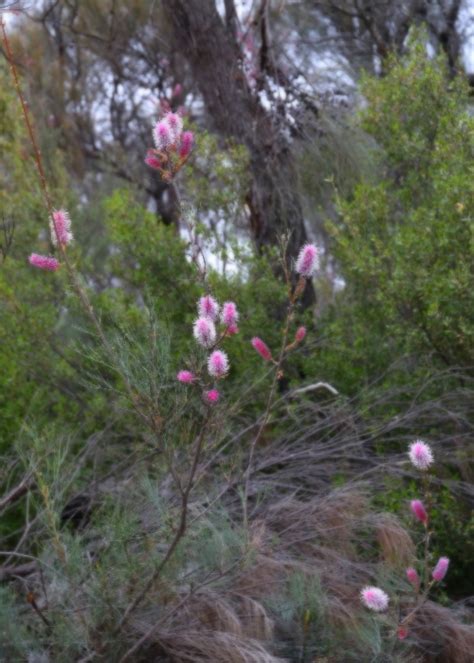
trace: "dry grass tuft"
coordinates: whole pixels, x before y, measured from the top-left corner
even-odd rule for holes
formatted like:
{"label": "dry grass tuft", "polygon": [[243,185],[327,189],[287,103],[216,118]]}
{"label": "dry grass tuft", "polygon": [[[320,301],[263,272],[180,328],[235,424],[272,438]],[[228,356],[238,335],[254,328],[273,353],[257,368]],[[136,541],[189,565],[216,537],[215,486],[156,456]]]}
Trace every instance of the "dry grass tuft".
{"label": "dry grass tuft", "polygon": [[474,625],[463,624],[456,612],[433,602],[429,600],[416,615],[416,619],[412,623],[410,634],[413,638],[417,648],[423,652],[423,663],[471,663],[474,659]]}

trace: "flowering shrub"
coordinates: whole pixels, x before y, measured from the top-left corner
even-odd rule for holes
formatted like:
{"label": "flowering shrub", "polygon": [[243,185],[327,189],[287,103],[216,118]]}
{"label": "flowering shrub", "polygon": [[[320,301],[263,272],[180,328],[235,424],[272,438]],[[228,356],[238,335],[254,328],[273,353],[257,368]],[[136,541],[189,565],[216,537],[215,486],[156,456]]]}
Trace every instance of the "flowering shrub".
{"label": "flowering shrub", "polygon": [[[403,640],[409,636],[411,624],[416,617],[416,613],[420,610],[428,599],[430,591],[434,584],[443,580],[448,570],[450,560],[446,557],[441,557],[431,571],[431,579],[429,575],[430,560],[431,558],[429,546],[432,533],[429,528],[429,518],[428,513],[422,501],[418,499],[413,499],[410,504],[410,508],[414,516],[424,527],[423,545],[424,557],[419,564],[423,571],[421,579],[416,568],[410,567],[406,569],[406,576],[414,594],[406,606],[398,621],[397,636]],[[429,501],[429,486],[425,471],[435,462],[430,446],[424,442],[417,440],[411,444],[408,453],[409,458],[413,466],[422,473],[422,483],[424,487],[426,501]],[[361,591],[361,599],[367,608],[376,612],[385,612],[389,606],[389,597],[382,589],[375,587],[367,587]],[[395,612],[392,618],[397,619]]]}
{"label": "flowering shrub", "polygon": [[171,181],[175,175],[179,172],[189,157],[193,147],[194,141],[194,134],[190,131],[183,131],[183,120],[178,113],[168,112],[164,116],[155,126],[153,130],[153,138],[155,145],[155,149],[149,149],[145,161],[146,164],[159,172],[161,177],[166,181]]}

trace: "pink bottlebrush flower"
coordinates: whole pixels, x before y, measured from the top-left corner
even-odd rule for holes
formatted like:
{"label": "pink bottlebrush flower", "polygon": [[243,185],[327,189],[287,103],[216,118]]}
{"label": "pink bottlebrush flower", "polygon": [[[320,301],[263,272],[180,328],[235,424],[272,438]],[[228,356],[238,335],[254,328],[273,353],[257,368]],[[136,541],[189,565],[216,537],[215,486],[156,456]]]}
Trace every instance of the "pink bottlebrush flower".
{"label": "pink bottlebrush flower", "polygon": [[433,455],[430,446],[421,440],[417,440],[411,444],[409,450],[409,457],[414,467],[420,470],[424,470],[428,469],[433,462]]}
{"label": "pink bottlebrush flower", "polygon": [[428,521],[428,515],[425,508],[423,504],[420,500],[411,500],[410,507],[413,514],[419,521],[426,525]]}
{"label": "pink bottlebrush flower", "polygon": [[188,384],[193,382],[195,379],[195,375],[191,372],[187,370],[182,370],[178,372],[177,377],[178,381],[182,383]]}
{"label": "pink bottlebrush flower", "polygon": [[264,360],[269,361],[273,358],[270,350],[263,340],[258,337],[254,337],[251,341],[251,343],[254,348],[260,355]]}
{"label": "pink bottlebrush flower", "polygon": [[144,160],[145,163],[149,166],[156,170],[160,170],[162,169],[162,165],[158,158],[154,155],[153,150],[149,150],[148,149],[146,158]]}
{"label": "pink bottlebrush flower", "polygon": [[217,403],[219,399],[220,395],[218,390],[214,389],[211,389],[211,390],[204,392],[204,398],[208,403],[213,404]]}
{"label": "pink bottlebrush flower", "polygon": [[181,140],[179,154],[180,157],[183,158],[187,157],[190,153],[193,147],[194,143],[194,136],[193,132],[189,131],[184,131],[181,137]]}
{"label": "pink bottlebrush flower", "polygon": [[62,209],[58,210],[54,210],[52,216],[50,219],[50,227],[52,243],[56,246],[60,245],[64,247],[68,245],[73,239],[73,235],[71,231],[71,222],[69,214],[66,210]]}
{"label": "pink bottlebrush flower", "polygon": [[205,347],[211,347],[214,343],[216,339],[216,331],[215,326],[212,320],[206,317],[200,317],[194,322],[193,333],[196,340],[199,344]]}
{"label": "pink bottlebrush flower", "polygon": [[165,115],[162,121],[168,126],[170,131],[171,137],[171,143],[176,144],[180,139],[183,127],[183,121],[179,114],[171,112]]}
{"label": "pink bottlebrush flower", "polygon": [[43,270],[50,271],[54,271],[59,270],[60,264],[56,258],[47,256],[43,256],[35,253],[32,253],[29,258],[29,263],[33,266]]}
{"label": "pink bottlebrush flower", "polygon": [[222,377],[228,372],[229,368],[229,363],[228,358],[226,353],[220,350],[215,350],[210,356],[208,360],[208,371],[210,375],[216,378]]}
{"label": "pink bottlebrush flower", "polygon": [[384,591],[377,587],[372,586],[368,586],[361,590],[360,596],[362,601],[367,608],[376,612],[382,612],[386,610],[388,606],[389,601],[389,597]]}
{"label": "pink bottlebrush flower", "polygon": [[409,582],[416,588],[418,588],[420,584],[420,579],[418,574],[416,570],[412,567],[406,569],[406,576]]}
{"label": "pink bottlebrush flower", "polygon": [[302,342],[305,337],[307,332],[305,327],[301,325],[297,330],[295,334],[295,341],[299,343]]}
{"label": "pink bottlebrush flower", "polygon": [[435,581],[442,581],[445,576],[448,570],[449,565],[450,561],[448,557],[441,557],[437,563],[435,567],[432,572],[432,576]]}
{"label": "pink bottlebrush flower", "polygon": [[230,301],[224,303],[222,309],[221,316],[221,320],[222,324],[229,328],[230,327],[236,327],[239,317],[239,316],[236,304]]}
{"label": "pink bottlebrush flower", "polygon": [[155,144],[157,150],[161,152],[167,150],[173,141],[173,136],[169,126],[167,122],[161,121],[155,125],[153,132],[153,136]]}
{"label": "pink bottlebrush flower", "polygon": [[296,263],[295,269],[297,273],[304,277],[308,278],[312,276],[318,266],[319,260],[319,255],[318,250],[314,244],[306,244],[300,251]]}
{"label": "pink bottlebrush flower", "polygon": [[216,300],[210,295],[205,296],[201,297],[198,303],[198,312],[200,316],[215,321],[219,313],[219,306]]}

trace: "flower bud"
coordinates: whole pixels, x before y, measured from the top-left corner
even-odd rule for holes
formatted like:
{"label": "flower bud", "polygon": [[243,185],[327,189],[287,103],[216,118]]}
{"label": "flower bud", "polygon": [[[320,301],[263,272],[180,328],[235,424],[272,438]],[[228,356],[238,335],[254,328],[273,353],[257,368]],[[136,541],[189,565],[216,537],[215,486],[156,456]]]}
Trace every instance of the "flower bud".
{"label": "flower bud", "polygon": [[437,563],[435,567],[432,572],[432,576],[434,580],[439,582],[443,580],[448,570],[450,560],[446,557],[441,557]]}
{"label": "flower bud", "polygon": [[266,344],[258,337],[254,337],[251,341],[251,343],[254,348],[260,355],[264,360],[269,361],[273,358],[270,350]]}
{"label": "flower bud", "polygon": [[411,500],[410,507],[413,514],[419,521],[426,525],[428,521],[428,515],[423,504],[420,500]]}
{"label": "flower bud", "polygon": [[187,370],[182,370],[178,372],[177,377],[178,381],[182,383],[188,384],[193,382],[195,379],[195,375],[191,372]]}

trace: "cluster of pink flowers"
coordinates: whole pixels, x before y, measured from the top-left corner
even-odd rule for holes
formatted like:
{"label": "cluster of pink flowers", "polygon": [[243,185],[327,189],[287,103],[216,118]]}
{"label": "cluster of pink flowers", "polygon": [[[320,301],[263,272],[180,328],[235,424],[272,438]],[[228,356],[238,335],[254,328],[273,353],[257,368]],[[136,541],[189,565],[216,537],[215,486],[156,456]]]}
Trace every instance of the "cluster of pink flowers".
{"label": "cluster of pink flowers", "polygon": [[[228,374],[230,366],[228,357],[225,351],[216,347],[227,337],[238,333],[237,325],[239,316],[236,304],[231,301],[225,302],[221,308],[215,298],[210,295],[205,295],[199,299],[197,304],[198,316],[193,325],[193,335],[198,344],[204,348],[211,351],[207,360],[207,371],[210,377],[214,380],[222,379]],[[202,383],[199,377],[189,370],[180,370],[177,375],[177,380],[184,384]],[[214,387],[203,392],[203,399],[210,404],[215,404],[219,399],[220,395],[218,390]],[[219,335],[216,326],[220,323]]]}
{"label": "cluster of pink flowers", "polygon": [[[429,468],[434,461],[432,450],[428,444],[419,440],[417,440],[410,445],[408,453],[411,462],[415,468],[423,472]],[[377,612],[383,612],[388,608],[389,597],[381,588],[369,586],[364,588],[361,592],[361,600],[366,607]],[[425,589],[426,595],[432,583],[442,581],[446,575],[450,560],[446,557],[441,557],[431,572],[431,582]],[[414,517],[424,525],[428,537],[428,525],[429,519],[428,512],[421,500],[415,499],[410,502],[410,508]],[[415,567],[408,567],[406,571],[406,578],[414,589],[417,597],[420,595],[421,579]],[[407,626],[409,620],[402,620],[397,630],[398,639],[405,639],[409,633]]]}
{"label": "cluster of pink flowers", "polygon": [[155,170],[159,171],[161,175],[166,181],[170,181],[183,165],[189,156],[193,147],[194,141],[194,134],[190,131],[183,131],[183,120],[179,113],[167,112],[163,117],[155,126],[153,130],[153,138],[155,145],[155,149],[148,149],[145,163]]}
{"label": "cluster of pink flowers", "polygon": [[[50,219],[50,227],[51,241],[54,246],[59,247],[63,250],[73,241],[73,235],[71,229],[71,220],[68,212],[63,209],[58,210],[54,210]],[[56,271],[60,268],[60,263],[55,257],[32,253],[29,257],[29,263],[35,267],[47,271]]]}

